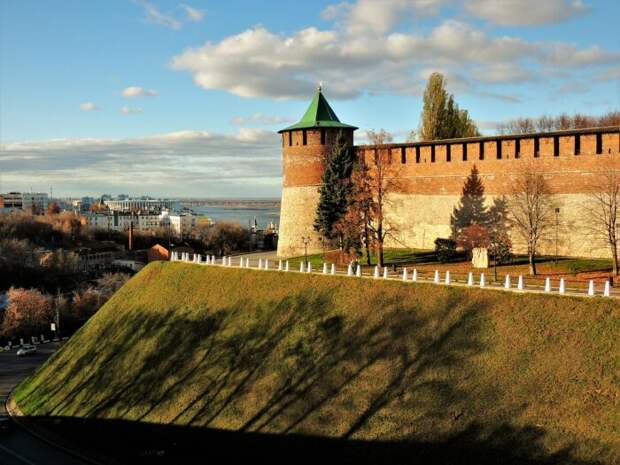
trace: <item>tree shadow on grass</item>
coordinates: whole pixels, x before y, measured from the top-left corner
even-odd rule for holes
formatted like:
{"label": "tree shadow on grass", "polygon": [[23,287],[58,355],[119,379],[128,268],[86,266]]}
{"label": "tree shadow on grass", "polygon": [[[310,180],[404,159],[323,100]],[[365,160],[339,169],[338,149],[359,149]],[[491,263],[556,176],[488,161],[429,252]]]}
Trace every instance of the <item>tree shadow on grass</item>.
{"label": "tree shadow on grass", "polygon": [[[340,461],[347,463],[561,463],[573,458],[571,447],[549,454],[542,445],[546,433],[541,428],[513,426],[491,420],[483,426],[463,413],[471,397],[466,387],[471,359],[486,349],[480,338],[484,328],[479,316],[485,305],[484,300],[467,303],[460,292],[447,292],[430,311],[406,305],[396,296],[378,293],[354,319],[339,312],[328,293],[304,291],[263,304],[246,300],[216,309],[205,308],[192,312],[172,308],[159,312],[136,309],[109,321],[97,336],[104,344],[89,344],[85,351],[63,350],[50,362],[57,368],[26,396],[27,411],[37,413],[29,421],[53,427],[55,432],[104,455],[112,455],[125,463],[179,463],[191,457],[213,457],[217,461],[264,460],[273,463]],[[88,344],[91,334],[83,330],[68,345]]]}

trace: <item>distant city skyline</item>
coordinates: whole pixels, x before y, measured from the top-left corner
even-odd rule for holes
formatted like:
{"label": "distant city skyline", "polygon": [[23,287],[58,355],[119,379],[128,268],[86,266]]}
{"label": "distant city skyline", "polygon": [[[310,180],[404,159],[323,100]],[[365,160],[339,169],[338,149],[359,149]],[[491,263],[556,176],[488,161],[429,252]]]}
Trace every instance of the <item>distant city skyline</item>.
{"label": "distant city skyline", "polygon": [[490,133],[498,122],[522,116],[579,112],[596,115],[620,108],[620,34],[616,23],[620,13],[620,3],[610,0],[505,0],[383,0],[289,2],[273,0],[265,4],[247,0],[178,2],[169,0],[115,0],[103,3],[79,2],[70,3],[9,0],[0,4],[0,191],[49,192],[50,185],[59,196],[80,197],[98,192],[180,198],[279,198],[281,183],[281,144],[275,131],[300,119],[319,81],[341,120],[360,127],[355,140],[363,142],[365,130],[385,128],[401,141],[418,126],[425,80],[432,71],[444,72],[458,103],[469,111],[483,132]]}

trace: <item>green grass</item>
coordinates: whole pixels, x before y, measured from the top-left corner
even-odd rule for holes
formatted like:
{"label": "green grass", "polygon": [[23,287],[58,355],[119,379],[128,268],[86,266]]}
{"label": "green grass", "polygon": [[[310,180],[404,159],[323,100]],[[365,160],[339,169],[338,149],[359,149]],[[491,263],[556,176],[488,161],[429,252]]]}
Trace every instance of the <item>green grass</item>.
{"label": "green grass", "polygon": [[618,463],[620,456],[620,308],[614,299],[507,294],[503,292],[328,276],[205,267],[179,263],[152,262],[123,287],[54,357],[15,390],[17,403],[28,415],[103,418],[215,428],[244,432],[291,433],[372,441],[422,441],[435,444],[453,437],[467,446],[482,443],[528,458],[564,453],[565,462]]}

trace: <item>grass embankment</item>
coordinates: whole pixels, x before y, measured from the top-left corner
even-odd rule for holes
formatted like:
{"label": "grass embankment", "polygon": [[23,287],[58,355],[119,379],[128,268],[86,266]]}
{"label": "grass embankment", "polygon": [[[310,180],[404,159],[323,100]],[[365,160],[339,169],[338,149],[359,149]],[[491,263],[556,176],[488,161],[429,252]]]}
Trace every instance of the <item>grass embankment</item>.
{"label": "grass embankment", "polygon": [[[16,400],[26,415],[116,419],[260,433],[299,434],[345,439],[347,444],[362,444],[362,456],[378,463],[385,451],[419,458],[422,449],[444,454],[453,449],[457,462],[464,450],[480,463],[618,463],[620,454],[620,310],[616,300],[509,294],[501,292],[352,278],[205,267],[187,264],[158,262],[150,264],[121,289],[54,357],[16,390]],[[317,452],[319,445],[308,451],[295,448],[299,454]]]}

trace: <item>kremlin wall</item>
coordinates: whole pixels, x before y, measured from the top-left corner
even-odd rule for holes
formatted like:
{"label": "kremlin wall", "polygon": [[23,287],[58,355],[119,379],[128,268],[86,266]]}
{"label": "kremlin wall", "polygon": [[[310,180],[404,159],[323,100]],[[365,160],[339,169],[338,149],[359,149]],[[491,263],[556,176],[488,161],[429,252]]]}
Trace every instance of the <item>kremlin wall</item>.
{"label": "kremlin wall", "polygon": [[[386,238],[386,247],[399,247],[433,249],[436,237],[450,238],[450,215],[459,200],[464,181],[475,164],[484,184],[487,203],[491,204],[495,196],[508,195],[515,176],[529,163],[544,174],[554,195],[555,212],[554,227],[541,248],[542,254],[555,254],[557,230],[557,250],[562,256],[606,257],[610,255],[604,244],[594,240],[584,217],[584,208],[589,200],[588,192],[603,172],[613,164],[620,168],[620,127],[597,128],[530,134],[508,135],[396,144],[354,146],[354,132],[357,128],[340,122],[319,89],[300,122],[281,131],[283,154],[283,184],[278,255],[284,257],[304,255],[304,237],[308,243],[308,253],[323,252],[323,243],[313,227],[325,156],[331,151],[339,132],[343,131],[359,157],[367,159],[377,150],[388,162],[390,175],[396,187],[386,201],[386,222],[394,226],[393,237]],[[515,253],[524,252],[524,246],[513,232],[512,237]]]}

